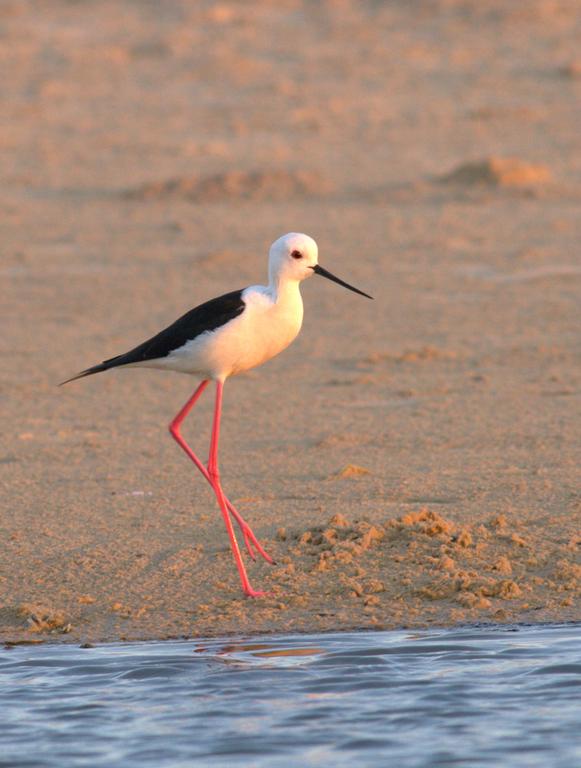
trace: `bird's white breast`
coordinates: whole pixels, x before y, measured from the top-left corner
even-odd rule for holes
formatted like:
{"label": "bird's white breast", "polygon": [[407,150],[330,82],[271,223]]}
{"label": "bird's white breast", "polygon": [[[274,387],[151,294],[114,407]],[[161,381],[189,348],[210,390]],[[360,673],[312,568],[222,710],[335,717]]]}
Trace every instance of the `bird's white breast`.
{"label": "bird's white breast", "polygon": [[242,297],[246,305],[244,311],[237,317],[213,331],[205,332],[169,355],[161,364],[152,366],[199,374],[221,380],[229,376],[244,372],[265,362],[281,352],[296,338],[302,325],[303,307],[298,284],[286,284],[283,290],[276,294],[269,288],[261,286],[252,286],[244,290]]}

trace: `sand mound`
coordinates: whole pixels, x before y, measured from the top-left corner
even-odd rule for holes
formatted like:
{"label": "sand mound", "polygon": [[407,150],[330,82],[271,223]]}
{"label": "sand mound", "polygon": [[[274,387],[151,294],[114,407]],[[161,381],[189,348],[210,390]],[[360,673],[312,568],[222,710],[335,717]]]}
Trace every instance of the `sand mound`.
{"label": "sand mound", "polygon": [[360,477],[361,476],[369,475],[372,473],[367,468],[352,464],[348,464],[335,475],[335,477],[342,478]]}
{"label": "sand mound", "polygon": [[315,527],[307,530],[297,536],[298,542],[298,548],[294,551],[300,555],[307,555],[315,560],[311,571],[317,572],[326,571],[332,562],[344,564],[351,563],[374,545],[384,538],[386,532],[366,521],[351,523],[342,515],[335,515],[329,522],[326,527]]}
{"label": "sand mound", "polygon": [[318,172],[305,170],[264,170],[262,171],[229,171],[202,178],[192,176],[175,178],[163,181],[143,184],[125,193],[126,198],[137,200],[158,200],[168,198],[179,198],[200,203],[214,203],[233,200],[249,200],[253,201],[276,200],[284,200],[297,197],[322,196],[331,190],[331,183]]}
{"label": "sand mound", "polygon": [[451,172],[441,177],[439,182],[471,186],[506,187],[527,187],[544,184],[551,181],[551,174],[548,168],[542,165],[529,163],[516,158],[504,158],[492,157],[477,161],[462,164]]}
{"label": "sand mound", "polygon": [[[555,604],[572,605],[581,588],[581,567],[567,555],[559,544],[529,535],[525,538],[517,532],[522,526],[509,523],[504,516],[491,517],[485,524],[459,525],[431,509],[423,508],[376,525],[364,520],[351,522],[342,515],[336,515],[324,526],[313,527],[288,538],[293,565],[291,582],[296,587],[307,583],[320,589],[361,600],[361,609],[381,623],[387,615],[397,614],[400,603],[405,607],[401,612],[410,620],[421,615],[428,622],[431,614],[464,621],[483,616],[496,621],[508,618],[507,602],[521,611],[538,611]],[[377,580],[377,573],[390,574],[388,579]]]}
{"label": "sand mound", "polygon": [[29,631],[36,633],[65,634],[71,631],[72,626],[67,620],[65,613],[61,610],[55,609],[49,606],[38,604],[24,603],[19,608],[18,613],[26,622]]}

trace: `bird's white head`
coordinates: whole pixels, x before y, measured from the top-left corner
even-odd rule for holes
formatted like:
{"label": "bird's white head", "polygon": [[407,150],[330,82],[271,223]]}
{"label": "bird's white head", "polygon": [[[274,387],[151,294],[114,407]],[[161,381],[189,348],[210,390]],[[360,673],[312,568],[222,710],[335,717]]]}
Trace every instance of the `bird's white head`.
{"label": "bird's white head", "polygon": [[298,233],[290,233],[281,237],[272,244],[269,254],[269,275],[270,285],[277,288],[286,281],[299,282],[315,274],[322,276],[352,291],[368,298],[372,297],[337,277],[318,264],[318,248],[316,242],[306,234]]}
{"label": "bird's white head", "polygon": [[282,280],[300,281],[313,275],[313,268],[318,264],[318,248],[316,242],[306,234],[298,233],[289,233],[279,238],[271,245],[269,255],[269,275],[271,283],[277,284]]}

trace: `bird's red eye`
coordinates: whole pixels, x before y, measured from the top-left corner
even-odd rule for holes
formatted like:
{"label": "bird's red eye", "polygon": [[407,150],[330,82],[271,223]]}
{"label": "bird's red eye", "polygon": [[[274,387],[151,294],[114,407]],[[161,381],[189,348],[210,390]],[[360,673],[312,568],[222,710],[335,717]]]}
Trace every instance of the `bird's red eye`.
{"label": "bird's red eye", "polygon": [[302,254],[300,251],[296,250],[293,250],[291,254],[292,258],[297,259],[298,259],[302,258]]}

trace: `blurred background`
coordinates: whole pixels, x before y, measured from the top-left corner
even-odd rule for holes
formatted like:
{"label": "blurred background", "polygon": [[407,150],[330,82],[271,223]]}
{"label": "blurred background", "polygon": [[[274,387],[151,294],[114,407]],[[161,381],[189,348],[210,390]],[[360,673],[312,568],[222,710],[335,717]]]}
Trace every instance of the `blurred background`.
{"label": "blurred background", "polygon": [[[579,4],[570,0],[497,0],[208,2],[125,0],[53,0],[49,3],[5,1],[0,5],[2,230],[1,284],[3,441],[0,466],[9,501],[0,525],[16,564],[0,580],[11,604],[43,595],[74,610],[80,591],[130,602],[163,587],[165,558],[182,556],[183,599],[191,601],[191,569],[229,574],[230,562],[190,555],[192,539],[227,544],[211,499],[166,435],[165,428],[195,384],[184,377],[142,371],[103,376],[58,391],[54,384],[83,368],[128,349],[212,295],[266,280],[267,246],[285,231],[304,231],[318,240],[322,265],[377,297],[373,304],[320,280],[304,285],[306,315],[303,335],[281,358],[226,388],[223,465],[232,497],[248,501],[249,516],[262,535],[273,538],[280,526],[302,527],[340,512],[380,520],[430,503],[460,523],[507,513],[516,528],[540,530],[538,547],[568,547],[580,514],[575,489],[575,414],[579,415],[579,233],[581,192]],[[192,441],[205,445],[209,400],[201,407]],[[365,469],[355,480],[340,477],[350,462]],[[159,585],[146,581],[145,566],[157,563]],[[206,509],[193,511],[193,499],[202,499]]]}

